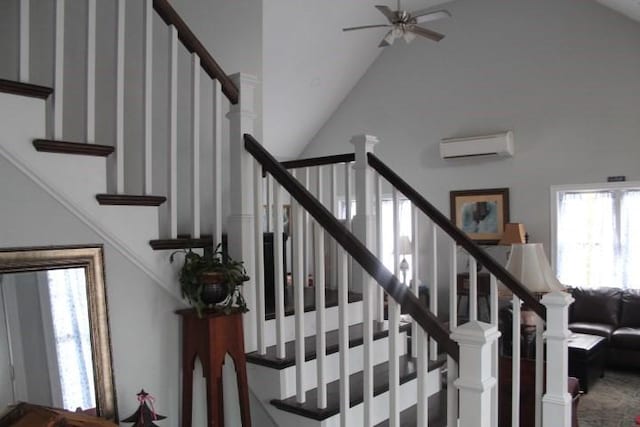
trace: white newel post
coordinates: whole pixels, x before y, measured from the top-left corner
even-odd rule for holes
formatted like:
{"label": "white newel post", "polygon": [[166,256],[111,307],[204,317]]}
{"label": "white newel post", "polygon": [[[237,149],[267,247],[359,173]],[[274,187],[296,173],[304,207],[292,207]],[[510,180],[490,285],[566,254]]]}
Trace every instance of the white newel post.
{"label": "white newel post", "polygon": [[254,225],[253,212],[253,158],[244,148],[244,133],[253,134],[256,115],[254,111],[255,101],[254,94],[258,79],[247,74],[237,73],[230,77],[239,89],[239,99],[237,104],[232,105],[227,116],[230,122],[230,148],[229,181],[231,186],[230,191],[230,213],[227,232],[229,255],[235,260],[242,260],[250,278],[243,286],[243,294],[249,309],[244,318],[245,348],[247,352],[255,351],[257,347],[257,339],[255,327],[256,321],[255,297],[256,293],[255,272],[255,243],[253,229]]}
{"label": "white newel post", "polygon": [[492,345],[500,335],[496,326],[477,321],[470,321],[454,330],[450,338],[458,342],[460,348],[459,369],[459,377],[454,383],[459,390],[459,427],[491,427],[492,415],[492,389],[497,386],[496,380],[492,375]]}
{"label": "white newel post", "polygon": [[571,397],[568,391],[568,341],[570,334],[568,327],[568,309],[573,300],[570,294],[562,292],[553,292],[545,295],[541,301],[547,308],[547,325],[545,335],[547,343],[547,353],[546,392],[542,399],[543,411],[543,427],[571,427]]}
{"label": "white newel post", "polygon": [[[368,135],[355,135],[350,142],[354,145],[355,155],[355,162],[353,167],[355,171],[356,214],[352,222],[353,232],[367,248],[375,252],[375,242],[372,235],[375,229],[373,171],[368,165],[367,153],[373,152],[374,147],[379,141],[376,137]],[[363,386],[364,396],[364,422],[366,426],[373,425],[373,328],[374,313],[373,298],[376,294],[373,281],[367,273],[358,265],[354,265],[353,272],[353,291],[362,292],[363,298],[363,324],[364,382]]]}

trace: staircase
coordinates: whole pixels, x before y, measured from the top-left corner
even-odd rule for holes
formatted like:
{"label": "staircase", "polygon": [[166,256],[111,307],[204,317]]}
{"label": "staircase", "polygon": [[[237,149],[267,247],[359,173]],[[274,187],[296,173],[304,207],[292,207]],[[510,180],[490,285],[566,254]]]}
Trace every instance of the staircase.
{"label": "staircase", "polygon": [[[229,255],[243,261],[252,280],[243,287],[250,311],[245,318],[245,338],[251,391],[277,426],[497,426],[498,405],[511,405],[514,414],[519,414],[519,385],[514,382],[512,402],[498,402],[497,386],[498,364],[498,279],[513,292],[513,306],[519,308],[522,301],[539,315],[538,348],[542,348],[542,327],[546,319],[547,385],[543,399],[543,357],[538,357],[537,423],[546,427],[570,426],[566,352],[568,299],[562,294],[545,296],[542,304],[515,279],[373,153],[377,138],[365,135],[353,137],[354,153],[279,163],[253,137],[255,79],[239,73],[229,78],[166,0],[144,0],[141,27],[144,48],[142,90],[143,140],[125,140],[125,1],[116,1],[115,22],[114,141],[101,141],[96,92],[96,29],[98,0],[86,0],[86,50],[82,65],[65,63],[65,15],[74,5],[64,0],[54,0],[53,88],[29,84],[30,1],[17,0],[20,28],[17,80],[0,80],[0,153],[177,298],[176,266],[167,262],[170,249],[212,247],[226,235]],[[414,265],[408,287],[378,259],[383,253],[381,212],[384,196],[390,193],[394,212],[394,265],[400,265],[398,200],[405,197],[412,205],[412,260],[427,251],[427,265]],[[470,276],[470,322],[458,326],[456,281],[459,247],[468,256]],[[491,274],[491,318],[478,321],[476,263],[482,264]],[[166,39],[168,91],[160,96],[154,91],[154,46]],[[84,95],[80,106],[65,102],[65,78],[80,71],[85,75]],[[69,111],[83,111],[84,141],[64,140]],[[179,120],[178,89],[188,85],[191,105],[188,120]],[[449,287],[449,310],[438,310],[438,290]],[[189,54],[190,74],[178,75],[180,55]],[[429,304],[419,299],[419,282],[428,283]],[[166,129],[154,128],[154,115],[166,117]],[[520,317],[514,314],[514,340],[519,341]],[[272,254],[265,257],[265,241],[271,232]],[[139,192],[125,192],[136,187],[127,180],[140,176]],[[441,283],[439,269],[448,269],[449,283]],[[132,152],[142,161],[134,167],[126,155]],[[519,378],[520,364],[514,353],[514,378]],[[188,141],[177,138],[187,126]],[[153,100],[166,95],[166,105]],[[229,150],[229,162],[223,162],[224,151]],[[154,145],[155,140],[166,140],[165,146]],[[223,119],[225,113],[229,119],[228,132]],[[282,219],[288,205],[288,224]],[[204,92],[212,96],[205,102],[201,97]],[[158,17],[163,27],[153,28]]]}

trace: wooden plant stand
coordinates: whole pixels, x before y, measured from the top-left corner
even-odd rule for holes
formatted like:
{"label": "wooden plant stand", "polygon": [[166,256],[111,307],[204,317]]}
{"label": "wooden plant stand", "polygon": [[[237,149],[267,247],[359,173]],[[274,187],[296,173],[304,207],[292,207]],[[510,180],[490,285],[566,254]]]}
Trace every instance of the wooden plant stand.
{"label": "wooden plant stand", "polygon": [[182,369],[183,373],[182,396],[182,427],[192,427],[193,373],[196,357],[200,359],[206,380],[207,398],[207,427],[224,427],[224,419],[222,369],[227,352],[234,361],[238,386],[238,400],[240,404],[242,427],[251,427],[248,387],[247,380],[242,317],[242,313],[238,311],[228,315],[219,312],[209,311],[204,311],[200,319],[194,309],[186,309],[175,312],[182,316],[183,342],[183,356]]}

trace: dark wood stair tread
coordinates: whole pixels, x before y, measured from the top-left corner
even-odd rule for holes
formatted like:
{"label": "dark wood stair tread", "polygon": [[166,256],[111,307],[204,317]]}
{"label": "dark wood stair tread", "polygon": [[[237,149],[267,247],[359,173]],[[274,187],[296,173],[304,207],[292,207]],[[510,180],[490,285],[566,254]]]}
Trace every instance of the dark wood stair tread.
{"label": "dark wood stair tread", "polygon": [[[283,369],[295,365],[295,341],[285,342],[285,352],[286,356],[283,360],[276,357],[276,345],[268,347],[266,355],[260,355],[256,352],[247,354],[247,361],[252,363],[277,369]],[[349,348],[363,345],[363,324],[359,323],[349,326]],[[339,352],[339,330],[326,331],[326,353],[327,355]],[[305,337],[305,361],[315,360],[316,356],[316,350],[315,345],[316,335]],[[374,340],[380,339],[388,336],[388,330],[382,327],[376,322],[374,322],[374,332],[373,336]],[[403,323],[400,328],[401,332],[409,330],[411,325],[407,323]]]}
{"label": "dark wood stair tread", "polygon": [[[304,287],[304,312],[315,311],[315,287]],[[294,314],[293,286],[287,286],[285,289],[285,316],[290,316]],[[338,290],[326,288],[325,291],[325,308],[336,307],[338,304]],[[275,302],[273,301],[265,300],[265,320],[270,320],[275,319]],[[362,301],[362,295],[357,293],[349,292],[348,295],[348,302],[351,303]]]}
{"label": "dark wood stair tread", "polygon": [[34,148],[40,152],[44,152],[65,154],[84,155],[106,157],[113,153],[115,147],[95,144],[70,142],[44,139],[37,139],[33,141]]}
{"label": "dark wood stair tread", "polygon": [[[447,417],[446,413],[447,409],[446,396],[447,392],[446,388],[428,397],[428,425],[431,427],[446,427]],[[400,413],[400,427],[413,427],[417,426],[417,406],[413,405]],[[376,425],[375,427],[389,427],[389,422],[388,420]]]}
{"label": "dark wood stair tread", "polygon": [[[306,391],[306,402],[301,404],[296,401],[296,396],[281,400],[275,399],[271,401],[273,405],[282,410],[320,421],[335,415],[339,413],[339,379],[327,384],[327,408],[323,409],[317,408],[317,388]],[[388,362],[374,366],[374,397],[388,391]],[[363,402],[363,372],[361,371],[350,375],[350,408]],[[417,378],[416,368],[417,361],[406,355],[399,358],[400,385]],[[444,364],[443,359],[429,363],[429,371],[437,369]]]}
{"label": "dark wood stair tread", "polygon": [[194,248],[198,248],[213,247],[213,238],[209,235],[204,235],[199,238],[193,238],[189,236],[185,236],[183,237],[179,236],[175,239],[158,239],[149,241],[150,246],[155,250],[187,249]]}
{"label": "dark wood stair tread", "polygon": [[0,92],[31,97],[42,99],[47,99],[53,92],[53,88],[26,83],[25,83],[4,79],[0,79]]}
{"label": "dark wood stair tread", "polygon": [[117,205],[140,206],[159,206],[166,201],[166,197],[162,196],[144,195],[135,195],[113,194],[99,194],[95,196],[100,205]]}

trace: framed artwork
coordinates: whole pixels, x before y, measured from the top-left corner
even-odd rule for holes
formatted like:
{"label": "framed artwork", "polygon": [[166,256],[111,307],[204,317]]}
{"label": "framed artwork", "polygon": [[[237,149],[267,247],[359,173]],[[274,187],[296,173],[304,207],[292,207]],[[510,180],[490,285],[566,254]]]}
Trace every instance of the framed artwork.
{"label": "framed artwork", "polygon": [[498,243],[504,232],[505,224],[509,222],[509,188],[495,188],[489,189],[450,191],[450,208],[452,222],[478,244],[494,245]]}

